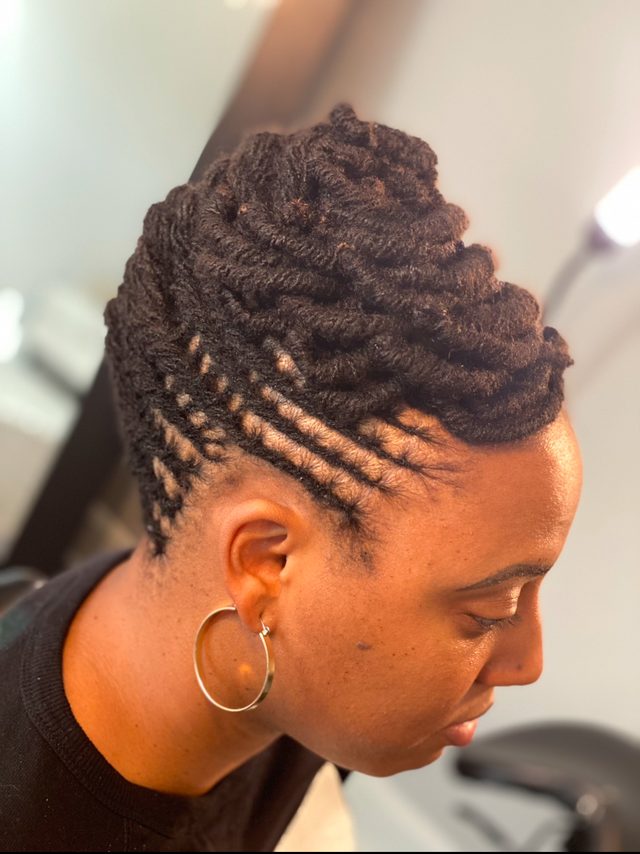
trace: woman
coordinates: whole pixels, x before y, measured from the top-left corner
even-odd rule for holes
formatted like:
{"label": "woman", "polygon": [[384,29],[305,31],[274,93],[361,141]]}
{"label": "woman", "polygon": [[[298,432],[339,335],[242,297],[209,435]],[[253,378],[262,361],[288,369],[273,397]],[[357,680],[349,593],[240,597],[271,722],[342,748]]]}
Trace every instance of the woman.
{"label": "woman", "polygon": [[565,343],[555,330],[541,327],[537,303],[526,290],[496,280],[488,250],[461,243],[466,216],[437,192],[435,155],[426,143],[385,126],[362,122],[344,105],[326,123],[291,135],[257,134],[214,163],[200,183],[177,188],[151,210],[117,296],[107,307],[107,351],[131,465],[139,483],[147,534],[132,554],[102,558],[57,578],[14,611],[2,654],[7,690],[0,702],[4,738],[1,806],[8,850],[272,850],[324,759],[372,775],[389,775],[437,760],[445,746],[469,744],[478,718],[491,708],[495,686],[531,684],[543,667],[537,598],[542,579],[561,553],[578,501],[581,475],[578,447],[562,405],[563,371],[570,363]]}

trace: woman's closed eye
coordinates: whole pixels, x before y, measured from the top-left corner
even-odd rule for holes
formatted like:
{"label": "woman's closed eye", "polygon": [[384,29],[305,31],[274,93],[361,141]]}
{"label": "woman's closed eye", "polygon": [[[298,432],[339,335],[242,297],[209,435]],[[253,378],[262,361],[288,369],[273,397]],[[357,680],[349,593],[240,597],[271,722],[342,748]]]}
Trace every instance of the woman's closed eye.
{"label": "woman's closed eye", "polygon": [[522,619],[521,615],[515,613],[503,618],[486,618],[479,615],[472,614],[468,615],[477,622],[484,632],[488,632],[497,629],[505,629],[518,624]]}

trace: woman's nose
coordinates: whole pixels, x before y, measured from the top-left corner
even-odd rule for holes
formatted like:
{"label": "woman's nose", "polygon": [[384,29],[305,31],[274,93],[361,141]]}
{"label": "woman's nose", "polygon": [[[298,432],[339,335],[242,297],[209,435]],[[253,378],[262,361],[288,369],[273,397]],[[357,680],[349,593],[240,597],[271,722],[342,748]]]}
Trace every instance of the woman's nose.
{"label": "woman's nose", "polygon": [[477,681],[492,687],[515,685],[527,685],[536,682],[542,673],[543,663],[542,631],[538,611],[523,616],[522,621],[512,626],[498,637],[491,655],[480,673]]}

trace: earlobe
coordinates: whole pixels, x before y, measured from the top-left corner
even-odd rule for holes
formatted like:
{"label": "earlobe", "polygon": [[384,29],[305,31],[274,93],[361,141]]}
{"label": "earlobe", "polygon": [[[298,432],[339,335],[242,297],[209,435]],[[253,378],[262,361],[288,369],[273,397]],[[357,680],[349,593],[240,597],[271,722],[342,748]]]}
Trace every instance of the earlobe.
{"label": "earlobe", "polygon": [[[262,629],[261,619],[266,610],[270,610],[273,622],[273,605],[277,600],[281,587],[281,574],[287,562],[287,554],[291,547],[291,532],[287,523],[285,508],[275,508],[260,507],[256,518],[255,508],[246,508],[247,512],[236,517],[235,523],[229,530],[224,565],[225,583],[242,621],[251,632],[259,633]],[[264,511],[271,509],[271,513]]]}

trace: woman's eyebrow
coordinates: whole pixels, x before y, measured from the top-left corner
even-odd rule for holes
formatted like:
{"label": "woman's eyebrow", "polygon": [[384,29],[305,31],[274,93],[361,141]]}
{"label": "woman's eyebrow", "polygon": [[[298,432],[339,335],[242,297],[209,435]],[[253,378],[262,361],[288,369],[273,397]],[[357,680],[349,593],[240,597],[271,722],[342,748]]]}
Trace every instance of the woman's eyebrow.
{"label": "woman's eyebrow", "polygon": [[536,564],[516,564],[505,568],[473,584],[458,589],[456,592],[470,591],[492,587],[514,578],[529,578],[538,577],[546,574],[552,567]]}

